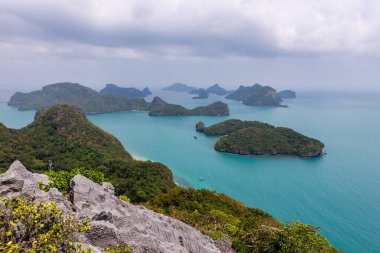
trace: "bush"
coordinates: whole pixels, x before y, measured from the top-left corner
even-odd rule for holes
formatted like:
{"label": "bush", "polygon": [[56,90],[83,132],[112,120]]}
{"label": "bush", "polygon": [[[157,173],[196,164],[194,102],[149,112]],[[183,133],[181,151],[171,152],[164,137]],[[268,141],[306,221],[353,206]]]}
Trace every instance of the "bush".
{"label": "bush", "polygon": [[37,205],[32,202],[30,197],[20,197],[12,199],[0,199],[0,252],[66,252],[70,253],[77,252],[92,252],[89,250],[82,250],[81,244],[72,242],[71,237],[73,233],[81,233],[86,231],[91,228],[87,222],[74,222],[74,216],[65,217],[62,211],[58,209],[53,202],[42,203]]}
{"label": "bush", "polygon": [[104,174],[100,172],[82,168],[78,168],[70,171],[48,171],[44,173],[49,176],[49,179],[53,182],[46,185],[44,185],[40,183],[40,189],[47,191],[51,188],[56,188],[61,192],[65,194],[69,192],[70,186],[70,182],[73,177],[78,174],[80,174],[99,184],[101,184],[106,181]]}

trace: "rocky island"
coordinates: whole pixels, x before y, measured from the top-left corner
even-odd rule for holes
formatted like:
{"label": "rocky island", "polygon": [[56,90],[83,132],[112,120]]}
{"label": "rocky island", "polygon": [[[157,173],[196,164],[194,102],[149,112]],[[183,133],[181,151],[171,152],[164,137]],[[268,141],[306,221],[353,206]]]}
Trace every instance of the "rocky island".
{"label": "rocky island", "polygon": [[321,142],[315,139],[307,137],[291,129],[282,127],[277,127],[264,123],[256,121],[244,121],[232,119],[205,128],[203,121],[196,124],[196,130],[210,136],[224,136],[217,141],[214,147],[216,151],[245,155],[275,155],[279,154],[286,155],[293,155],[303,157],[311,157],[320,156],[323,152],[324,144]]}
{"label": "rocky island", "polygon": [[[67,104],[76,106],[80,108],[87,114],[105,113],[121,111],[132,111],[132,110],[149,112],[149,115],[156,116],[172,116],[176,115],[187,116],[195,115],[204,116],[224,116],[228,115],[228,106],[222,102],[217,102],[208,106],[201,107],[191,110],[187,109],[182,106],[178,105],[169,104],[157,97],[151,103],[146,101],[142,98],[129,98],[111,95],[102,95],[90,88],[81,85],[77,83],[58,83],[45,86],[40,90],[27,93],[18,92],[13,95],[8,103],[9,106],[17,107],[20,110],[27,110],[46,109],[57,104]],[[155,103],[159,99],[164,103]],[[146,94],[149,91],[145,90]]]}
{"label": "rocky island", "polygon": [[257,106],[264,106],[285,107],[281,104],[282,100],[277,95],[276,90],[269,86],[261,86],[260,84],[256,84],[252,86],[241,86],[234,92],[226,96],[226,98],[239,101],[246,105]]}
{"label": "rocky island", "polygon": [[120,87],[114,84],[107,84],[106,87],[99,91],[99,94],[104,95],[111,95],[120,97],[131,98],[143,98],[147,96],[152,94],[150,90],[147,87],[142,90],[141,91],[135,88],[130,88]]}

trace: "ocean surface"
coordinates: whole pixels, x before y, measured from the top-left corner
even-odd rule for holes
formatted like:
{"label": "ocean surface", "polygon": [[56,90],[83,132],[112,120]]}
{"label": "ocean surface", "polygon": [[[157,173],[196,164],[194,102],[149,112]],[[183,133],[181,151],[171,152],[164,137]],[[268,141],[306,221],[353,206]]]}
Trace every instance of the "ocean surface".
{"label": "ocean surface", "polygon": [[[268,212],[283,222],[298,220],[321,227],[322,234],[327,237],[334,246],[341,250],[354,253],[367,252],[380,252],[380,95],[356,94],[301,93],[297,99],[284,101],[290,108],[265,108],[245,106],[238,102],[228,100],[215,96],[205,100],[192,100],[190,94],[159,91],[158,95],[170,102],[192,107],[208,104],[217,99],[229,103],[232,118],[263,121],[278,126],[290,127],[304,134],[318,139],[325,143],[327,155],[317,158],[304,159],[295,157],[279,156],[240,156],[215,152],[213,146],[217,138],[207,137],[195,131],[195,124],[201,120],[207,125],[226,120],[226,117],[151,117],[142,112],[123,112],[87,116],[93,123],[116,136],[123,144],[127,150],[137,158],[162,162],[172,170],[179,184],[200,188],[206,188],[224,193],[252,207],[258,207]],[[0,121],[9,127],[18,128],[25,126],[33,120],[34,112],[20,112],[0,102]]]}

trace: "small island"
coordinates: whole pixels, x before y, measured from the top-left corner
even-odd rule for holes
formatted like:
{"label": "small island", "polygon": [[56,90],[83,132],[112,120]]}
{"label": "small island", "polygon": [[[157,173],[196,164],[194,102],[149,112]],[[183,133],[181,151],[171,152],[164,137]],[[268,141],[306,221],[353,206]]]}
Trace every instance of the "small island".
{"label": "small island", "polygon": [[203,106],[197,107],[193,109],[188,109],[180,105],[171,104],[167,103],[159,98],[155,98],[152,103],[153,107],[149,112],[149,116],[229,116],[229,109],[227,104],[218,101],[211,104],[207,106]]}
{"label": "small island", "polygon": [[228,92],[223,88],[218,85],[220,84],[215,84],[213,85],[206,89],[206,90],[209,94],[222,95],[226,95]]}
{"label": "small island", "polygon": [[120,97],[131,98],[143,98],[147,96],[152,94],[150,90],[147,87],[142,90],[139,90],[135,88],[130,88],[120,87],[114,84],[107,84],[106,87],[99,91],[99,94],[104,95],[111,95]]}
{"label": "small island", "polygon": [[107,113],[121,111],[142,111],[149,112],[150,116],[225,116],[229,115],[229,110],[228,105],[221,102],[216,102],[207,106],[203,106],[192,109],[188,109],[180,105],[170,104],[158,97],[155,97],[152,102],[148,102],[141,98],[129,98],[112,95],[102,95],[90,88],[81,85],[77,83],[58,83],[45,86],[40,90],[27,93],[16,92],[10,99],[8,103],[9,106],[17,107],[20,110],[31,110],[46,109],[57,104],[67,104],[77,106],[86,114],[92,114]]}
{"label": "small island", "polygon": [[291,90],[284,90],[280,92],[276,95],[281,99],[285,99],[296,98],[296,92]]}
{"label": "small island", "polygon": [[192,94],[196,94],[199,95],[191,98],[193,99],[205,99],[209,98],[209,94],[205,89],[199,88],[201,89],[194,90],[188,93]]}
{"label": "small island", "polygon": [[185,85],[187,84],[179,83],[175,83],[167,87],[163,88],[163,90],[178,92],[189,92],[197,89],[196,87]]}
{"label": "small island", "polygon": [[243,155],[275,155],[279,154],[286,155],[292,155],[302,157],[314,157],[322,155],[323,153],[324,144],[317,140],[303,135],[289,128],[281,127],[275,127],[271,125],[257,121],[244,121],[232,119],[207,127],[206,128],[203,122],[198,122],[196,125],[196,130],[210,136],[224,136],[217,141],[214,147],[217,151]]}
{"label": "small island", "polygon": [[282,101],[281,98],[277,96],[276,90],[269,86],[263,86],[259,84],[256,84],[252,86],[241,86],[234,92],[226,96],[226,98],[234,100],[239,101],[246,105],[257,106],[264,106],[283,107],[287,107],[281,104]]}

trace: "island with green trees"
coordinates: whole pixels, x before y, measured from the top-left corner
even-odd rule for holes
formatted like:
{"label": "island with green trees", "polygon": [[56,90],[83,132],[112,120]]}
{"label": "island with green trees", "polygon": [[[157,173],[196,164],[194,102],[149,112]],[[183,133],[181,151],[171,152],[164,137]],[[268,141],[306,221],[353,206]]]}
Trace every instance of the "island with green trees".
{"label": "island with green trees", "polygon": [[252,86],[240,86],[237,90],[230,94],[225,97],[228,99],[239,101],[246,105],[257,106],[267,106],[282,107],[286,107],[280,103],[283,101],[277,95],[276,90],[269,86],[263,86],[259,84],[256,84]]}
{"label": "island with green trees", "polygon": [[[117,139],[89,122],[79,108],[68,105],[56,105],[46,110],[38,110],[32,123],[21,129],[9,129],[0,123],[0,172],[5,171],[10,165],[13,171],[27,176],[28,187],[35,187],[31,180],[44,179],[41,174],[29,175],[18,160],[28,168],[35,172],[44,173],[50,181],[46,184],[39,182],[40,190],[48,191],[45,195],[60,202],[46,204],[34,203],[32,198],[0,199],[0,215],[7,218],[0,230],[0,246],[8,250],[19,247],[18,242],[29,243],[29,234],[22,230],[3,230],[13,226],[11,222],[17,219],[23,223],[28,224],[24,217],[28,217],[34,209],[44,212],[46,216],[38,218],[50,229],[57,227],[49,221],[60,223],[63,230],[56,231],[58,236],[70,234],[67,229],[72,228],[74,232],[79,233],[90,229],[76,229],[84,220],[72,220],[68,223],[54,214],[63,214],[57,207],[62,207],[62,202],[73,201],[74,205],[80,205],[79,212],[83,215],[90,215],[90,211],[97,211],[91,222],[95,230],[88,231],[104,238],[96,232],[96,225],[121,223],[112,216],[121,210],[130,212],[131,215],[144,215],[144,221],[136,216],[136,222],[153,224],[166,233],[164,227],[170,224],[159,221],[169,219],[152,212],[143,207],[138,207],[125,202],[142,205],[157,212],[170,216],[191,226],[210,237],[209,244],[218,246],[221,252],[235,252],[239,253],[254,252],[337,252],[319,232],[319,228],[296,221],[285,225],[265,212],[256,208],[248,207],[225,195],[213,191],[179,187],[174,184],[172,172],[162,163],[134,160]],[[91,199],[92,203],[100,207],[103,203],[110,203],[116,209],[107,212],[80,204],[76,196],[80,194],[84,199],[95,193],[77,191],[74,187],[86,187],[98,192],[97,199]],[[20,189],[24,190],[18,178],[10,178],[12,172],[0,176],[2,194],[13,194]],[[57,239],[37,242],[36,247],[44,247],[50,243],[49,247],[72,245],[71,237],[64,237],[65,241]],[[104,190],[100,184],[106,181],[113,184],[118,199]],[[226,131],[218,130],[214,133],[226,133],[238,128],[239,123],[235,122],[233,127]],[[75,198],[64,198],[62,194],[67,194],[70,189]],[[47,233],[36,228],[35,238],[39,238],[38,233]],[[106,252],[130,252],[126,249]],[[37,216],[33,214],[30,219],[34,222]],[[107,234],[111,241],[116,237]],[[20,238],[10,243],[11,238]],[[177,245],[183,244],[179,238]],[[134,231],[135,235],[144,232]],[[40,192],[37,199],[44,195]],[[156,104],[163,103],[157,99]],[[178,222],[170,219],[170,223]],[[199,123],[199,130],[203,127]]]}
{"label": "island with green trees", "polygon": [[198,95],[191,98],[193,99],[205,99],[209,98],[209,94],[205,89],[199,88],[199,89],[188,92],[191,94],[193,94]]}
{"label": "island with green trees", "polygon": [[130,87],[132,88],[120,87],[114,84],[107,84],[106,87],[99,91],[99,94],[104,95],[111,95],[120,97],[131,98],[143,98],[147,96],[152,94],[150,90],[147,87],[142,90],[140,90],[136,88]]}
{"label": "island with green trees", "polygon": [[[57,104],[67,104],[76,106],[80,108],[87,114],[107,113],[121,111],[146,111],[152,116],[190,116],[194,115],[201,116],[225,116],[229,115],[228,105],[220,102],[215,103],[193,109],[188,109],[180,105],[169,104],[157,97],[153,99],[153,102],[148,102],[141,98],[129,98],[111,95],[102,95],[92,89],[76,83],[58,83],[45,86],[40,90],[27,93],[16,92],[10,99],[8,103],[9,106],[17,107],[20,110],[29,110],[46,109]],[[162,102],[157,102],[159,100]]]}
{"label": "island with green trees", "polygon": [[225,95],[229,92],[223,88],[218,85],[220,84],[215,84],[211,86],[206,89],[206,91],[210,94],[221,95]]}
{"label": "island with green trees", "polygon": [[275,127],[271,125],[257,121],[245,121],[232,119],[207,127],[205,126],[203,122],[198,122],[196,125],[196,130],[210,136],[223,136],[216,143],[214,147],[217,151],[242,155],[275,155],[279,154],[286,155],[291,155],[303,157],[314,157],[322,155],[323,153],[324,144],[317,140],[303,135],[289,128],[281,127]]}
{"label": "island with green trees", "polygon": [[197,89],[196,87],[187,85],[188,84],[178,83],[173,83],[173,84],[162,89],[167,91],[182,92],[189,92]]}
{"label": "island with green trees", "polygon": [[215,102],[207,106],[200,106],[193,109],[188,109],[180,105],[170,104],[161,99],[157,97],[152,100],[152,108],[149,112],[149,116],[229,116],[229,109],[227,104],[220,102]]}

